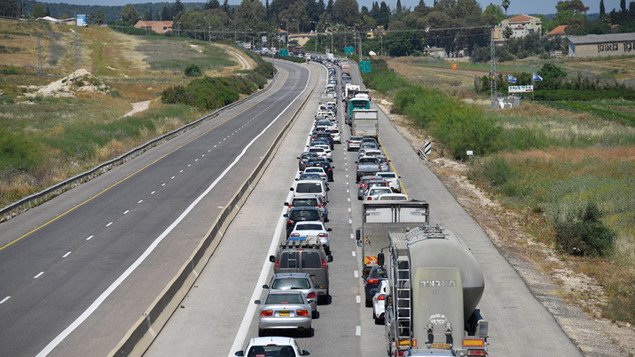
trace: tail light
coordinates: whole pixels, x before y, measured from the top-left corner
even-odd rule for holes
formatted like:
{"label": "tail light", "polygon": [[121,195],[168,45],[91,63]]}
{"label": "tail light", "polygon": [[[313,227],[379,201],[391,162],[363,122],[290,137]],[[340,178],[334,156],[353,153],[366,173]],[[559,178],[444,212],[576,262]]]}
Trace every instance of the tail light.
{"label": "tail light", "polygon": [[321,265],[323,269],[327,267],[327,263],[325,259],[322,259],[321,261]]}
{"label": "tail light", "polygon": [[275,262],[274,268],[277,269],[279,268],[279,260],[276,259]]}
{"label": "tail light", "polygon": [[313,299],[317,298],[317,295],[315,291],[313,291],[307,294],[307,299]]}
{"label": "tail light", "polygon": [[379,295],[377,299],[377,300],[382,301],[386,300],[385,299],[385,295],[381,294],[383,295]]}
{"label": "tail light", "polygon": [[329,168],[328,171],[331,172],[332,172],[332,168]]}
{"label": "tail light", "polygon": [[367,284],[377,284],[381,281],[379,279],[375,278],[370,278],[367,280]]}
{"label": "tail light", "polygon": [[271,310],[262,310],[260,314],[260,316],[266,317],[273,316],[273,311]]}
{"label": "tail light", "polygon": [[295,222],[291,219],[289,219],[287,223],[289,225],[293,225]]}
{"label": "tail light", "polygon": [[304,317],[308,317],[309,316],[309,312],[307,310],[301,309],[303,310],[296,310],[296,316]]}
{"label": "tail light", "polygon": [[324,233],[320,233],[319,232],[318,237],[323,238],[329,237],[328,236],[328,234]]}
{"label": "tail light", "polygon": [[468,349],[467,354],[467,356],[487,356],[487,351],[483,349]]}
{"label": "tail light", "polygon": [[363,183],[360,183],[359,186],[359,188],[363,188]]}
{"label": "tail light", "polygon": [[322,208],[323,206],[323,204],[319,203],[321,204],[317,204],[317,206],[318,208]]}
{"label": "tail light", "polygon": [[367,200],[373,200],[372,196],[368,196]]}

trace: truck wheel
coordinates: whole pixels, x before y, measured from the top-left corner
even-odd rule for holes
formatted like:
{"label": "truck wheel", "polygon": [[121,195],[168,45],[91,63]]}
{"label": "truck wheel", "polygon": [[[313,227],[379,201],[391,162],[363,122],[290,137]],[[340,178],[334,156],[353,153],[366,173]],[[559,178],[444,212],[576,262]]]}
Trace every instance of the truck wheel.
{"label": "truck wheel", "polygon": [[365,302],[365,307],[372,307],[372,300],[366,299]]}

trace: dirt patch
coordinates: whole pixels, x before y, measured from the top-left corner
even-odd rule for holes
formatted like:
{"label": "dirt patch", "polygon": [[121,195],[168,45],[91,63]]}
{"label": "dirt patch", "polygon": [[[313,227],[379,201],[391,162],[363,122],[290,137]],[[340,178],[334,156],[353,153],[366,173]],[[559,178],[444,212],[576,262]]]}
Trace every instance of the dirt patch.
{"label": "dirt patch", "polygon": [[124,115],[124,117],[132,116],[133,115],[144,111],[148,109],[150,105],[151,101],[152,100],[148,100],[146,101],[131,103],[131,104],[133,108],[132,110]]}
{"label": "dirt patch", "polygon": [[[506,210],[496,199],[470,182],[467,176],[470,165],[443,157],[438,145],[432,154],[433,159],[426,164],[441,180],[457,200],[485,231],[501,253],[519,273],[534,295],[552,314],[565,332],[586,355],[597,356],[632,354],[632,348],[635,344],[635,330],[627,323],[614,323],[601,317],[601,306],[606,303],[607,299],[602,287],[588,276],[577,272],[548,245],[535,239],[527,233],[522,222],[536,219],[535,213],[529,211],[518,213]],[[400,115],[390,114],[389,119],[415,150],[421,148],[423,140],[431,140],[426,131],[414,126],[410,120]],[[631,148],[595,148],[592,153],[599,157],[611,156],[615,151],[632,150]],[[541,158],[562,155],[557,150],[547,151],[532,151],[522,154]],[[388,114],[391,103],[385,99],[378,99],[378,106]],[[585,156],[581,153],[578,159],[583,160]],[[571,150],[567,148],[567,155],[571,155]]]}
{"label": "dirt patch", "polygon": [[245,55],[235,48],[227,45],[221,44],[214,44],[224,50],[230,55],[236,59],[237,65],[229,67],[224,68],[222,72],[215,72],[216,75],[222,75],[231,74],[238,70],[250,70],[254,69],[257,65],[255,61],[249,57]]}
{"label": "dirt patch", "polygon": [[91,73],[84,69],[79,69],[69,75],[61,79],[39,88],[35,93],[27,93],[25,97],[35,97],[39,96],[48,97],[74,97],[77,92],[105,93],[108,92],[109,88],[101,79],[92,75]]}

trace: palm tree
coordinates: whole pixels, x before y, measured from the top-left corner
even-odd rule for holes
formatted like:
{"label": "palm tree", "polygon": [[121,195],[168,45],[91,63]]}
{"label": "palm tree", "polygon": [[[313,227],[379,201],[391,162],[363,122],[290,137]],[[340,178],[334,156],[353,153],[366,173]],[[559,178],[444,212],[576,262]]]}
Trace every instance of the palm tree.
{"label": "palm tree", "polygon": [[507,15],[507,10],[510,5],[510,0],[503,0],[501,5],[504,9],[505,11],[505,15]]}

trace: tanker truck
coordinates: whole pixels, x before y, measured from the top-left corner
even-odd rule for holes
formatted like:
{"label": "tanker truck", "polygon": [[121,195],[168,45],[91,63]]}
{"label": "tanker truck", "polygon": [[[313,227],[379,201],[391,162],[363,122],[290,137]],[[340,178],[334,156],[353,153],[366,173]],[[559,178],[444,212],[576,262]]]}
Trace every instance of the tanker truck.
{"label": "tanker truck", "polygon": [[478,262],[466,246],[454,233],[437,225],[424,224],[406,231],[400,230],[391,230],[388,234],[389,246],[377,255],[378,265],[385,265],[388,275],[388,292],[385,302],[385,320],[387,340],[387,352],[389,356],[487,356],[488,322],[482,318],[477,307],[484,290],[484,278]]}

